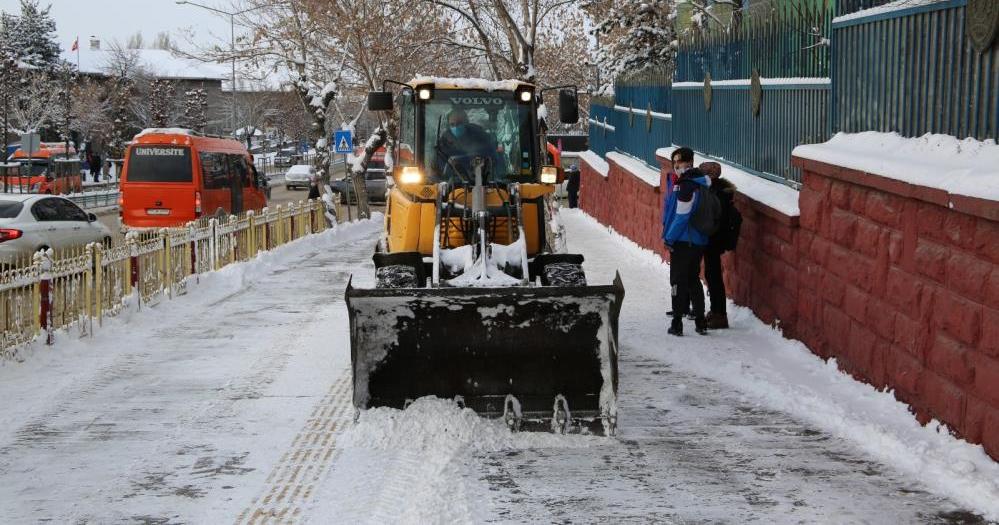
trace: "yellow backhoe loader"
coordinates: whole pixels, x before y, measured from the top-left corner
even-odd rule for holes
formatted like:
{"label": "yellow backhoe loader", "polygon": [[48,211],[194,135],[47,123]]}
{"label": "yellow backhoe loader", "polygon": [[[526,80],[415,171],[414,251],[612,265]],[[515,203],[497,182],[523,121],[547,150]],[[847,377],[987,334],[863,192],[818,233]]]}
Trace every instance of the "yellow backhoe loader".
{"label": "yellow backhoe loader", "polygon": [[[402,408],[420,396],[450,398],[486,417],[501,417],[513,429],[613,434],[617,416],[617,323],[624,292],[619,276],[610,285],[588,285],[579,254],[566,253],[554,187],[561,181],[561,168],[553,162],[544,135],[543,91],[526,82],[419,77],[408,83],[390,82],[399,88],[369,93],[368,108],[373,111],[398,111],[399,130],[392,171],[394,182],[387,200],[384,235],[374,252],[376,287],[368,290],[347,286],[355,406],[360,409],[381,406]],[[575,86],[551,88],[558,93],[560,120],[569,123],[579,120]]]}

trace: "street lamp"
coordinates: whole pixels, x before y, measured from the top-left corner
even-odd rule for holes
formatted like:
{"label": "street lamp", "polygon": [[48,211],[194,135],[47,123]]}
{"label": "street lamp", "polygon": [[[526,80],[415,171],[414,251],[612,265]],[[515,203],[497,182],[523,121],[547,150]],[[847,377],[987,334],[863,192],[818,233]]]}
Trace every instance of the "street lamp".
{"label": "street lamp", "polygon": [[236,16],[264,7],[263,5],[233,12],[226,11],[216,8],[185,0],[176,0],[176,5],[190,5],[211,11],[219,14],[228,16],[230,20],[231,37],[230,46],[232,57],[232,65],[231,88],[232,92],[231,99],[231,123],[233,136],[235,136],[236,130],[236,60],[235,49],[234,20]]}

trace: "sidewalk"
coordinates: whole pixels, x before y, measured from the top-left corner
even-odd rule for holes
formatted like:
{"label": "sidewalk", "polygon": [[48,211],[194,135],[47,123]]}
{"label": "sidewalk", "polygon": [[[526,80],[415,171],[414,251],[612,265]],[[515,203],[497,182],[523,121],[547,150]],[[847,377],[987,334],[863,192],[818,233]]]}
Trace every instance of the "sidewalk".
{"label": "sidewalk", "polygon": [[330,467],[329,437],[350,420],[346,316],[342,295],[350,272],[359,272],[357,280],[364,283],[379,221],[369,221],[332,230],[201,277],[199,284],[188,286],[188,295],[109,319],[92,339],[59,332],[55,347],[40,346],[27,352],[24,362],[0,366],[0,394],[6,402],[0,413],[0,523],[23,523],[50,520],[58,523],[142,521],[146,522],[231,523],[236,516],[300,507],[310,499],[316,479]]}

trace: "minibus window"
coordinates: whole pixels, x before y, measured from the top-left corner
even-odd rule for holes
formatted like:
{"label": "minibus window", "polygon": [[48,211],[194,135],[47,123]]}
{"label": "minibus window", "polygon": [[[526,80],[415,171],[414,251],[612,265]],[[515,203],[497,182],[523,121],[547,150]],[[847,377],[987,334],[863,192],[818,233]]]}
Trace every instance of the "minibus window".
{"label": "minibus window", "polygon": [[190,149],[186,147],[172,146],[142,146],[132,146],[129,155],[129,163],[126,178],[127,182],[160,182],[175,183],[192,181],[192,169]]}
{"label": "minibus window", "polygon": [[230,166],[233,168],[233,177],[240,177],[242,182],[243,187],[251,186],[251,183],[248,170],[245,159],[242,155],[229,155]]}
{"label": "minibus window", "polygon": [[224,154],[203,152],[199,154],[201,165],[204,189],[224,189],[229,187],[229,177]]}

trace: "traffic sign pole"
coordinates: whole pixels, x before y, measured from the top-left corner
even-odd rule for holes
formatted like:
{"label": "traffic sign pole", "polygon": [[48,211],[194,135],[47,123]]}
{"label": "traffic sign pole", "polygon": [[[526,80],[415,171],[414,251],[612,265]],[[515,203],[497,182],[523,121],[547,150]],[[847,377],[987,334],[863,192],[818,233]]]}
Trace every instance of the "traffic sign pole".
{"label": "traffic sign pole", "polygon": [[348,220],[352,220],[350,204],[350,191],[352,183],[352,175],[347,162],[347,157],[352,151],[352,130],[338,130],[334,131],[333,142],[335,148],[334,153],[344,155],[345,176],[344,178],[345,184],[346,204],[348,216]]}

